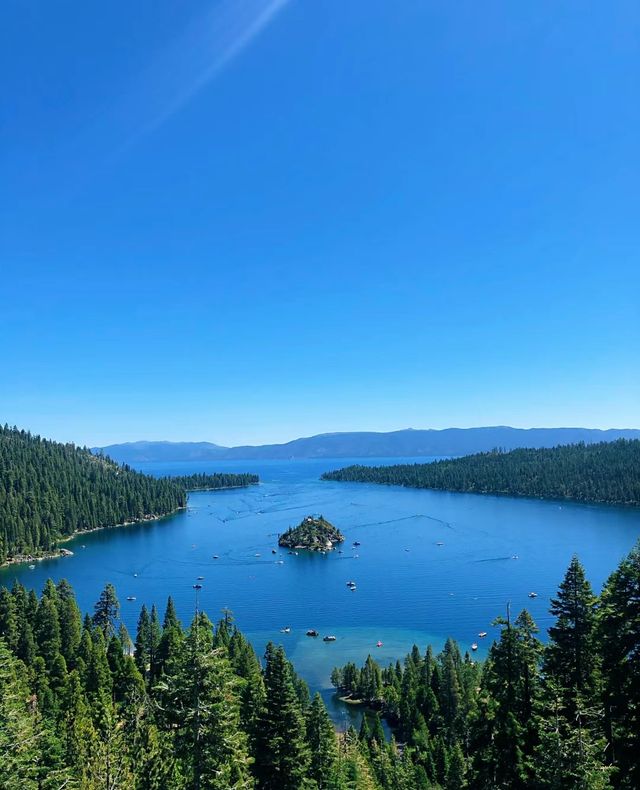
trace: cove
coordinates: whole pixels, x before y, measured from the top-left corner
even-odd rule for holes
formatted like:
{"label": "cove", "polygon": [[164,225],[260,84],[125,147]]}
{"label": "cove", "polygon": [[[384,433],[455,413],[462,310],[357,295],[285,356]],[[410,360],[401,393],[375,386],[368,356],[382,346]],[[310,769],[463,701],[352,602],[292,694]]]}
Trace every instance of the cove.
{"label": "cove", "polygon": [[[430,642],[437,651],[449,635],[458,640],[463,651],[478,641],[478,658],[483,656],[496,629],[490,623],[510,605],[514,614],[527,607],[544,635],[551,621],[547,608],[574,552],[578,554],[596,591],[640,537],[640,509],[319,481],[320,473],[363,459],[199,462],[139,464],[140,470],[157,475],[246,471],[260,474],[261,485],[240,489],[191,493],[187,510],[154,522],[89,533],[65,544],[75,556],[38,562],[32,571],[25,565],[0,569],[0,583],[10,586],[15,578],[39,591],[47,578],[70,580],[82,610],[91,612],[102,588],[109,581],[115,585],[120,599],[122,618],[133,637],[141,604],[156,604],[162,615],[168,594],[173,596],[182,623],[189,623],[195,607],[194,582],[203,575],[200,605],[215,621],[227,607],[261,656],[268,640],[283,644],[296,669],[314,690],[322,690],[335,720],[342,725],[358,713],[332,700],[329,677],[332,666],[352,660],[361,665],[369,652],[382,664],[404,656],[416,642],[423,651]],[[292,555],[277,546],[277,536],[309,514],[323,514],[347,536],[341,553]],[[367,459],[367,463],[382,464],[416,459]],[[309,627],[321,632],[317,640],[304,635]],[[323,643],[325,633],[337,636],[335,643]],[[348,579],[358,584],[354,593],[345,586]],[[486,640],[477,638],[480,631],[488,631]]]}

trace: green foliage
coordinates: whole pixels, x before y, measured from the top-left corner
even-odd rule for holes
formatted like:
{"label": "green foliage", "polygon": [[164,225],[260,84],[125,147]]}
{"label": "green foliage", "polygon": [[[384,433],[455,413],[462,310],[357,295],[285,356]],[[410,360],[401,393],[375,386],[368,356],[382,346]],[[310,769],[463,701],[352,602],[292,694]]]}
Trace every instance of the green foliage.
{"label": "green foliage", "polygon": [[290,548],[304,548],[309,550],[322,551],[333,548],[334,544],[343,542],[345,538],[339,530],[321,516],[317,517],[307,515],[297,527],[291,528],[279,536],[278,544],[283,547]]}
{"label": "green foliage", "polygon": [[259,479],[258,475],[247,473],[216,473],[208,474],[200,473],[184,476],[174,476],[169,479],[188,491],[212,490],[230,488],[244,487],[259,483]]}
{"label": "green foliage", "polygon": [[579,444],[542,449],[517,449],[509,452],[495,451],[422,464],[373,467],[356,465],[323,474],[321,479],[350,482],[364,482],[475,493],[486,493],[622,504],[640,505],[640,440],[621,440],[609,443]]}
{"label": "green foliage", "polygon": [[[630,790],[638,788],[640,743],[640,545],[619,565],[596,600],[577,558],[573,559],[550,607],[555,617],[546,647],[538,640],[536,626],[527,611],[495,621],[502,628],[483,665],[475,662],[450,638],[439,655],[414,647],[404,660],[383,668],[369,655],[361,668],[352,663],[333,670],[332,679],[341,694],[363,701],[366,710],[359,737],[352,729],[337,736],[318,693],[310,702],[305,684],[297,677],[282,648],[268,644],[263,667],[227,611],[215,628],[203,613],[197,613],[188,631],[181,627],[170,599],[161,625],[156,608],[142,608],[133,656],[127,631],[118,627],[115,589],[107,586],[96,606],[96,616],[81,618],[68,582],[47,583],[39,599],[16,582],[11,590],[0,589],[0,787],[13,789],[160,790],[457,790],[473,787],[482,790]],[[389,741],[383,723],[392,731]]]}

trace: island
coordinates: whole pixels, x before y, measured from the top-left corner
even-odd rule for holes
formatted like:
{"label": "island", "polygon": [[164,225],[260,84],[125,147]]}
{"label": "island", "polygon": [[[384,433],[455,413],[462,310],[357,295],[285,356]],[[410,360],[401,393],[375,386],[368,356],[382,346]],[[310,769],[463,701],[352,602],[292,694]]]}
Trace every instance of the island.
{"label": "island", "polygon": [[278,542],[279,546],[291,549],[302,549],[325,552],[334,549],[336,544],[344,542],[345,537],[338,529],[321,516],[306,516],[297,527],[291,528],[279,536]]}

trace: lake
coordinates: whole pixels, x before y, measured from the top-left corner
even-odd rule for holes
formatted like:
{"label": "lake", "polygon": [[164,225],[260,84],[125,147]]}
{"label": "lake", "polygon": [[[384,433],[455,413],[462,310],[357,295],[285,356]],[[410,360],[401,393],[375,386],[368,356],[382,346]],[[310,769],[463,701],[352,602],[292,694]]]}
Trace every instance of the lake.
{"label": "lake", "polygon": [[[384,464],[426,459],[379,459],[195,462],[140,464],[138,468],[155,475],[249,471],[260,474],[261,484],[247,489],[191,493],[187,510],[155,522],[90,533],[65,544],[75,556],[37,563],[35,571],[19,565],[0,570],[0,583],[10,585],[14,578],[39,591],[47,578],[70,580],[83,611],[90,611],[106,582],[114,583],[120,598],[123,619],[133,637],[141,604],[157,604],[162,617],[167,596],[172,595],[182,622],[189,622],[195,608],[194,582],[203,575],[200,605],[214,621],[225,607],[231,609],[237,623],[261,655],[269,639],[284,645],[293,664],[313,690],[321,689],[336,722],[358,715],[331,699],[329,676],[332,666],[351,660],[362,664],[369,653],[384,663],[405,655],[414,643],[439,649],[449,635],[458,640],[464,651],[476,640],[482,657],[498,629],[490,625],[496,616],[529,608],[543,635],[551,620],[547,611],[573,553],[578,554],[596,591],[640,537],[640,513],[638,509],[319,481],[321,472],[354,463]],[[277,535],[310,514],[322,514],[347,536],[341,553],[291,555],[277,547]],[[338,637],[332,644],[305,636],[308,627]],[[348,579],[358,584],[354,593],[345,586]],[[480,630],[490,633],[485,640],[477,638]],[[290,625],[289,635],[279,630]]]}

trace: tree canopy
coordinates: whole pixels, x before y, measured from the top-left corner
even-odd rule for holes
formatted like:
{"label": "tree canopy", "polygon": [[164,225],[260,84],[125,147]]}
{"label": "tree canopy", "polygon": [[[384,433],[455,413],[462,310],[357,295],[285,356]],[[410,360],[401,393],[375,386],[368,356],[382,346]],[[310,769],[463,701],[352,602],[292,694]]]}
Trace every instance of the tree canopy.
{"label": "tree canopy", "polygon": [[576,500],[583,502],[640,505],[640,440],[622,440],[592,444],[583,443],[541,449],[518,449],[507,452],[499,450],[421,464],[404,464],[376,467],[355,465],[322,474],[322,480],[374,483],[446,490],[461,492]]}

